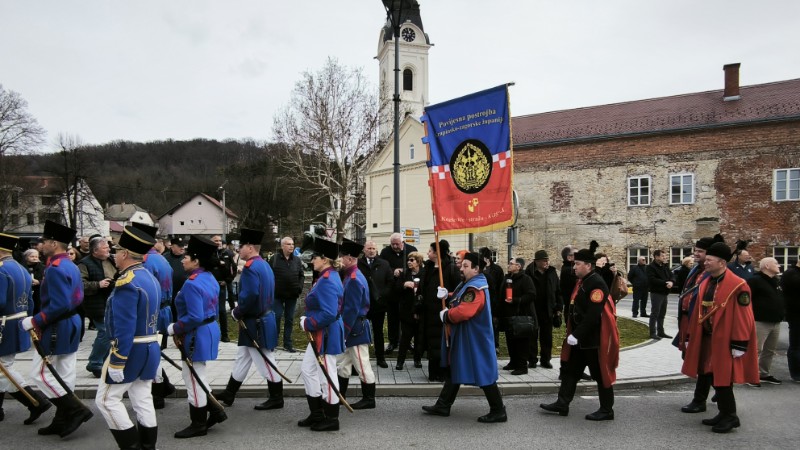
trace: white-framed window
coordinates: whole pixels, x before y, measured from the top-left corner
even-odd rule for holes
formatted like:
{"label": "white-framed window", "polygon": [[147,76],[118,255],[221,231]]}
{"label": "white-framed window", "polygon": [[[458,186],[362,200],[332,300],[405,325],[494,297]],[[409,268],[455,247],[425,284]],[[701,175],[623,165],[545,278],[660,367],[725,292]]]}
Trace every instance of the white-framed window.
{"label": "white-framed window", "polygon": [[670,247],[670,267],[671,269],[681,265],[682,260],[686,257],[693,255],[693,247],[689,246],[690,247]]}
{"label": "white-framed window", "polygon": [[694,204],[694,174],[685,174],[674,174],[670,175],[670,204]]}
{"label": "white-framed window", "polygon": [[413,144],[412,143],[409,147],[409,158],[410,160],[414,160],[415,158],[415,148]]}
{"label": "white-framed window", "polygon": [[636,176],[628,178],[628,206],[646,206],[650,205],[651,193],[651,180],[650,176]]}
{"label": "white-framed window", "polygon": [[777,246],[773,248],[773,256],[778,262],[779,266],[781,266],[783,270],[786,270],[789,266],[790,261],[792,260],[796,261],[800,256],[800,247],[796,246]]}
{"label": "white-framed window", "polygon": [[628,262],[627,273],[630,273],[631,268],[637,265],[639,257],[644,257],[649,264],[649,255],[650,253],[648,247],[632,247],[628,249]]}
{"label": "white-framed window", "polygon": [[800,168],[789,168],[787,169],[777,169],[774,171],[773,182],[773,201],[796,201],[800,200]]}

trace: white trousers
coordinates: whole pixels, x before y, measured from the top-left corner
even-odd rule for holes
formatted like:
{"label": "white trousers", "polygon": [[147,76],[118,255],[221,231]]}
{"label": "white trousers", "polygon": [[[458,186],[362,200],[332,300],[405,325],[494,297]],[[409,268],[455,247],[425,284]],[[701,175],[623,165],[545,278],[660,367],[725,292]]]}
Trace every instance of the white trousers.
{"label": "white trousers", "polygon": [[[254,347],[243,346],[239,346],[231,375],[235,380],[240,382],[244,381],[250,369],[251,365],[255,365],[256,369],[261,376],[271,382],[276,383],[281,381],[280,376],[265,362],[258,349]],[[261,349],[269,361],[277,367],[276,361],[272,351]]]}
{"label": "white trousers", "polygon": [[123,395],[127,392],[138,423],[143,426],[151,428],[157,426],[156,416],[151,391],[152,380],[136,380],[131,383],[117,384],[106,384],[102,378],[98,384],[95,403],[111,430],[125,430],[134,426],[122,402]]}
{"label": "white trousers", "polygon": [[[311,344],[308,344],[301,366],[301,372],[306,394],[311,397],[322,397],[324,401],[330,404],[335,404],[339,403],[338,397],[330,386],[314,354]],[[336,355],[323,355],[323,363],[337,390],[339,389],[336,371]]]}
{"label": "white trousers", "polygon": [[207,396],[205,392],[198,383],[198,381],[208,388],[208,384],[206,381],[206,362],[193,362],[192,364],[200,379],[201,380],[195,380],[187,364],[183,361],[182,366],[182,375],[187,391],[187,397],[190,405],[200,408],[207,405]]}
{"label": "white trousers", "polygon": [[[0,356],[0,362],[6,369],[9,374],[20,386],[25,387],[27,385],[22,375],[13,368],[15,360],[15,354]],[[6,378],[4,374],[0,373],[0,393],[7,392],[15,392],[18,390],[11,381]]]}
{"label": "white trousers", "polygon": [[350,378],[352,371],[352,366],[357,366],[360,380],[366,384],[375,384],[375,376],[370,364],[369,355],[369,344],[362,344],[346,348],[345,353],[337,356],[338,375],[343,378]]}
{"label": "white trousers", "polygon": [[160,359],[156,374],[153,380],[152,379],[153,383],[161,383],[164,381],[163,378],[163,363]]}
{"label": "white trousers", "polygon": [[[66,391],[58,382],[44,363],[38,352],[34,352],[32,357],[30,377],[35,383],[39,389],[48,398],[54,398],[61,397],[66,395]],[[52,365],[70,389],[74,390],[76,379],[76,371],[75,373],[77,354],[75,353],[59,355],[51,355],[49,359]]]}

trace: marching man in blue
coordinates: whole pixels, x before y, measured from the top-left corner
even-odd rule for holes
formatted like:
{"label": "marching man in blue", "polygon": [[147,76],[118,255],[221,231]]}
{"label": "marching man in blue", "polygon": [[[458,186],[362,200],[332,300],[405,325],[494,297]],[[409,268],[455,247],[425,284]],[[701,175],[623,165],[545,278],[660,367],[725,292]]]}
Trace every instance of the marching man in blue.
{"label": "marching man in blue", "polygon": [[208,388],[206,380],[206,361],[217,359],[220,336],[220,330],[216,317],[219,289],[219,284],[210,271],[214,266],[217,245],[208,238],[191,235],[182,263],[183,267],[189,276],[175,299],[175,305],[177,312],[177,321],[168,327],[168,333],[175,337],[175,343],[182,351],[182,355],[190,361],[200,379],[195,379],[188,366],[188,362],[184,360],[182,374],[186,388],[190,411],[191,424],[185,429],[175,433],[175,438],[189,438],[207,435],[208,424],[212,425],[224,420],[224,411],[218,417],[213,411],[209,419],[208,399],[206,393],[197,383],[202,383]]}
{"label": "marching man in blue", "polygon": [[[238,306],[231,311],[232,318],[245,324],[246,329],[239,327],[238,350],[231,375],[225,390],[214,396],[221,402],[229,406],[233,404],[236,395],[250,368],[254,364],[258,372],[268,382],[269,400],[255,406],[256,410],[280,409],[284,406],[283,395],[283,385],[280,377],[272,367],[265,362],[264,357],[277,367],[273,352],[277,344],[278,332],[273,307],[275,280],[272,270],[259,254],[264,233],[260,231],[248,229],[241,229],[239,256],[246,261],[241,273]],[[263,352],[263,357],[253,342],[254,338]]]}
{"label": "marching man in blue", "polygon": [[364,247],[356,242],[345,239],[340,247],[339,253],[342,263],[340,273],[343,283],[344,295],[342,317],[345,329],[345,353],[338,356],[338,381],[341,394],[345,396],[351,375],[352,367],[356,365],[361,381],[363,399],[350,406],[354,409],[375,409],[375,376],[370,364],[369,353],[369,346],[371,342],[371,334],[370,323],[366,316],[370,308],[368,284],[364,276],[357,267],[358,259]]}
{"label": "marching man in blue", "polygon": [[[105,322],[111,346],[110,353],[104,365],[95,400],[96,405],[106,421],[120,449],[155,449],[157,438],[157,421],[151,393],[151,384],[159,366],[160,354],[157,331],[157,320],[161,299],[161,291],[158,281],[142,264],[143,257],[155,243],[154,239],[142,230],[127,225],[120,237],[116,252],[116,264],[120,274],[108,299],[105,311]],[[122,401],[123,395],[127,392],[137,418],[138,427],[131,421]]]}
{"label": "marching man in blue", "polygon": [[[83,287],[79,269],[70,259],[67,253],[67,247],[75,238],[76,230],[48,220],[44,227],[42,252],[48,258],[40,289],[41,311],[34,316],[23,319],[22,326],[25,331],[34,330],[40,338],[41,350],[48,358],[52,366],[70,389],[75,389],[77,352],[80,338],[81,321],[76,308],[83,302]],[[57,434],[61,437],[67,436],[92,417],[93,413],[74,395],[67,395],[67,392],[48,369],[41,355],[37,351],[32,358],[30,377],[57,408],[53,421],[49,426],[38,430],[39,435],[48,435]]]}
{"label": "marching man in blue", "polygon": [[[478,253],[466,253],[460,267],[464,281],[458,285],[450,298],[448,306],[440,312],[440,318],[445,325],[442,342],[442,366],[449,365],[450,373],[434,406],[423,406],[423,410],[432,415],[449,416],[451,407],[454,402],[461,384],[477,385],[483,390],[490,406],[490,412],[478,418],[479,423],[507,422],[507,415],[497,383],[498,373],[494,343],[488,284],[482,272],[484,262]],[[438,298],[443,299],[449,297],[446,288],[439,287],[437,291]],[[451,331],[447,340],[447,329]]]}
{"label": "marching man in blue", "polygon": [[[166,349],[167,339],[167,328],[172,322],[171,304],[173,291],[172,283],[173,270],[168,261],[152,246],[144,256],[142,261],[144,268],[151,272],[159,283],[161,293],[160,300],[160,305],[157,324],[158,332],[163,336],[160,349]],[[152,386],[153,401],[155,409],[162,409],[165,405],[164,398],[175,392],[175,387],[170,383],[162,364],[160,361]],[[155,241],[158,228],[135,222],[131,225],[143,231]]]}
{"label": "marching man in blue", "polygon": [[[27,425],[33,423],[40,415],[51,407],[51,403],[40,393],[27,386],[22,375],[13,368],[16,354],[27,351],[31,345],[30,337],[18,324],[33,312],[32,289],[32,278],[24,267],[12,258],[12,254],[18,242],[18,237],[0,233],[0,364],[3,370],[0,376],[0,421],[4,420],[3,404],[4,392],[11,392],[11,396],[27,407],[30,413],[30,417],[23,422]],[[23,389],[27,394],[21,392],[19,388]],[[39,404],[35,406],[31,399]]]}
{"label": "marching man in blue", "polygon": [[[315,431],[334,431],[339,429],[339,399],[329,384],[328,378],[339,389],[336,373],[336,356],[344,352],[344,329],[341,314],[343,291],[342,282],[337,272],[338,264],[338,245],[333,242],[318,238],[314,242],[314,253],[312,260],[313,269],[320,275],[305,298],[305,313],[300,319],[300,328],[304,331],[309,332],[313,340],[307,347],[301,366],[301,374],[311,415],[297,423],[299,427],[310,427]],[[317,352],[322,358],[322,367],[315,356]]]}

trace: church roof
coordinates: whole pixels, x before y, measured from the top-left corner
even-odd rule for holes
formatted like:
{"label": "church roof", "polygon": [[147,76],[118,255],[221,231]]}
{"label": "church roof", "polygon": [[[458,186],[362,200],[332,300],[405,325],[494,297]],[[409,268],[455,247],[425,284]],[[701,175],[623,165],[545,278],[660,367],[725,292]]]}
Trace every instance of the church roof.
{"label": "church roof", "polygon": [[[427,44],[430,44],[430,40],[428,36],[424,31],[420,13],[420,6],[417,0],[383,0],[384,6],[388,6],[394,3],[396,8],[402,3],[401,18],[402,23],[410,22],[422,30]],[[391,41],[393,37],[393,32],[391,22],[387,16],[387,20],[383,30],[383,41]]]}
{"label": "church roof", "polygon": [[673,96],[519,116],[512,119],[514,146],[526,147],[661,133],[675,132],[777,121],[800,120],[800,79],[782,81],[741,87],[740,100],[723,101],[723,90],[717,90]]}

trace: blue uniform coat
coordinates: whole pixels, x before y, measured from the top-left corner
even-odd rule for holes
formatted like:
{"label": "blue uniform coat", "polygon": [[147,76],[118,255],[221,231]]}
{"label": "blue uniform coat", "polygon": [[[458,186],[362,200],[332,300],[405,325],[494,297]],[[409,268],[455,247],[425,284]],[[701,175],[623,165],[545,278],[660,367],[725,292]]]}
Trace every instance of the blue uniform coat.
{"label": "blue uniform coat", "polygon": [[343,286],[340,278],[334,268],[328,268],[322,272],[317,280],[308,293],[305,300],[305,330],[312,333],[318,352],[322,355],[337,355],[343,353],[345,348],[343,323],[340,314],[343,298]]}
{"label": "blue uniform coat", "polygon": [[371,335],[369,321],[366,317],[370,306],[369,288],[366,279],[355,265],[348,269],[343,269],[341,273],[344,294],[343,301],[342,318],[346,334],[345,339],[346,347],[351,347],[363,344],[367,344],[371,343]]}
{"label": "blue uniform coat", "polygon": [[[145,268],[140,264],[135,264],[121,273],[107,302],[105,313],[105,320],[107,335],[112,344],[109,367],[125,370],[123,383],[130,383],[137,379],[149,380],[155,377],[160,361],[160,349],[159,342],[139,343],[133,344],[134,336],[149,336],[157,334],[157,321],[161,299],[161,291],[158,280]],[[110,377],[106,377],[106,384],[114,384]]]}
{"label": "blue uniform coat", "polygon": [[[33,311],[32,290],[32,278],[25,268],[9,256],[0,260],[0,316],[10,316],[25,311],[29,316]],[[26,351],[31,347],[30,335],[22,329],[20,325],[22,318],[14,320],[6,321],[4,326],[0,323],[0,356],[6,356]]]}
{"label": "blue uniform coat", "polygon": [[238,305],[234,310],[234,317],[241,319],[245,324],[248,330],[240,329],[239,333],[238,346],[255,347],[247,333],[258,341],[260,346],[271,351],[277,346],[278,332],[273,307],[275,287],[275,280],[273,272],[269,265],[259,256],[254,256],[246,262],[240,277],[240,288]]}
{"label": "blue uniform coat", "polygon": [[175,304],[178,316],[173,329],[175,334],[183,338],[183,349],[192,361],[200,362],[217,359],[220,336],[220,330],[219,325],[215,319],[218,305],[219,284],[211,273],[201,268],[193,271],[189,276],[175,299]]}
{"label": "blue uniform coat", "polygon": [[148,253],[144,255],[143,264],[144,268],[151,272],[158,282],[160,287],[160,308],[157,326],[160,333],[167,334],[167,328],[173,321],[170,305],[172,300],[173,288],[172,281],[173,269],[165,258],[155,250],[151,249]]}
{"label": "blue uniform coat", "polygon": [[[444,335],[442,341],[442,366],[446,368],[448,361],[451,369],[451,379],[454,384],[465,384],[479,386],[486,386],[495,383],[498,378],[497,360],[495,351],[488,283],[483,274],[478,274],[467,282],[461,284],[456,288],[445,317],[451,331],[450,338],[450,347],[447,347]],[[459,315],[459,308],[470,309],[477,312],[468,319],[453,324],[453,320]]]}
{"label": "blue uniform coat", "polygon": [[73,353],[77,351],[80,340],[81,319],[75,310],[83,301],[83,285],[79,268],[71,261],[65,252],[50,258],[44,272],[40,291],[41,311],[33,317],[33,323],[37,329],[41,331],[41,347],[45,354],[60,355]]}

